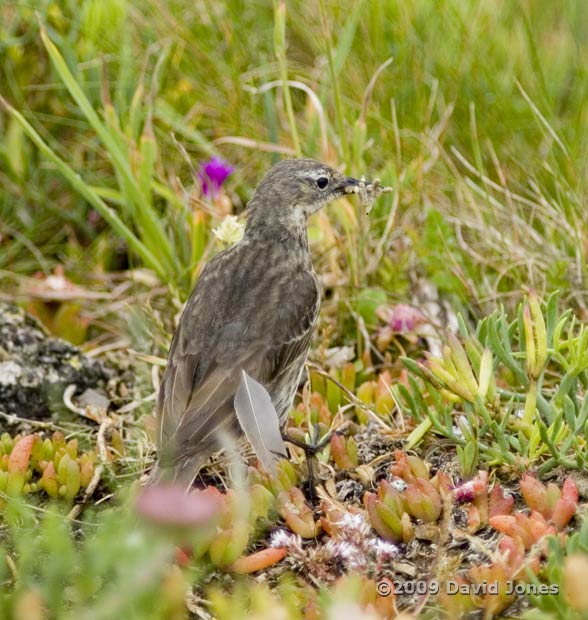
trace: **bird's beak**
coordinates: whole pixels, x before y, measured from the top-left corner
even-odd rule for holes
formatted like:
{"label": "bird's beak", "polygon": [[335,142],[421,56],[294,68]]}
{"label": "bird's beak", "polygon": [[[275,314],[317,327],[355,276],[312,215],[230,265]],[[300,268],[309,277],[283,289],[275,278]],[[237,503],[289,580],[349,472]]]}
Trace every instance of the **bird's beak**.
{"label": "bird's beak", "polygon": [[351,188],[358,187],[360,183],[360,181],[354,178],[350,177],[346,177],[337,185],[336,189],[340,194],[352,193]]}

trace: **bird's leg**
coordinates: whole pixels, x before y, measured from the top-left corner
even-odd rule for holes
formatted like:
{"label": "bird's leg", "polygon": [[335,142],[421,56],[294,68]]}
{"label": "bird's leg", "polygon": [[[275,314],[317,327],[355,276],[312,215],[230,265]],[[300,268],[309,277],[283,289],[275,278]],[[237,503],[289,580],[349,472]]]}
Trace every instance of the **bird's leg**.
{"label": "bird's leg", "polygon": [[313,426],[312,443],[303,442],[290,436],[284,431],[282,435],[284,440],[304,450],[307,459],[308,477],[308,484],[310,500],[314,502],[315,496],[315,492],[313,458],[330,440],[332,434],[331,431],[319,440],[318,439],[319,429],[317,424]]}
{"label": "bird's leg", "polygon": [[311,455],[313,456],[321,450],[330,440],[332,433],[328,433],[317,442],[316,440],[318,435],[318,425],[315,425],[313,429],[313,435],[314,443],[306,443],[292,437],[285,432],[281,433],[284,440],[304,450],[307,455]]}

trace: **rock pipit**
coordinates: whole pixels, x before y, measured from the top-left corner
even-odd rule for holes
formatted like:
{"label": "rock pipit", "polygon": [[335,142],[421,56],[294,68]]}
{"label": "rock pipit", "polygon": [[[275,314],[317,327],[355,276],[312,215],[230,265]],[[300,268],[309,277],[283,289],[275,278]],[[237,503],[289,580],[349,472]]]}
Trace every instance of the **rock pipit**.
{"label": "rock pipit", "polygon": [[344,176],[334,169],[310,159],[282,160],[264,176],[248,205],[248,216],[244,236],[240,242],[216,255],[204,268],[183,312],[170,349],[168,364],[162,380],[158,402],[158,433],[159,467],[162,476],[189,485],[208,457],[221,447],[219,440],[223,433],[242,434],[241,425],[235,411],[235,397],[245,373],[268,392],[280,430],[284,428],[302,373],[320,308],[320,288],[309,254],[306,223],[309,216],[336,199],[350,193],[359,193],[364,203],[369,193],[377,197],[383,188]]}

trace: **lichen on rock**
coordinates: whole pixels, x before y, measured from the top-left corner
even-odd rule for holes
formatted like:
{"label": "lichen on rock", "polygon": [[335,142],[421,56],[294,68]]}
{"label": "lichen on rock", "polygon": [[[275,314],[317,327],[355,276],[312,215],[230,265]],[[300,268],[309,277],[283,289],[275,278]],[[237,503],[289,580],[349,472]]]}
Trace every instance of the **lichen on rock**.
{"label": "lichen on rock", "polygon": [[26,418],[41,418],[49,416],[61,403],[64,390],[69,384],[75,384],[80,392],[87,388],[100,388],[110,379],[110,372],[97,360],[86,357],[78,348],[63,340],[49,336],[38,322],[17,306],[0,302],[0,411]]}

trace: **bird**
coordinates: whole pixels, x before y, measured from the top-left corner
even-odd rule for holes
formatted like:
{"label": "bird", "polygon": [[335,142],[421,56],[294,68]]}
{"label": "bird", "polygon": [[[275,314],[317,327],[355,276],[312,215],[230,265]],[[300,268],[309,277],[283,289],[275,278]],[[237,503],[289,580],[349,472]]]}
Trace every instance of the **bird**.
{"label": "bird", "polygon": [[307,220],[311,215],[335,200],[354,191],[362,182],[313,159],[300,158],[281,160],[267,172],[255,190],[246,208],[247,219],[242,240],[218,253],[204,266],[182,313],[172,341],[157,400],[157,469],[161,477],[190,487],[201,468],[212,454],[222,448],[223,433],[239,437],[244,433],[235,411],[235,400],[244,377],[250,379],[253,386],[260,386],[268,393],[280,430],[285,427],[301,378],[319,315],[321,294],[318,278],[312,264],[308,243]]}

